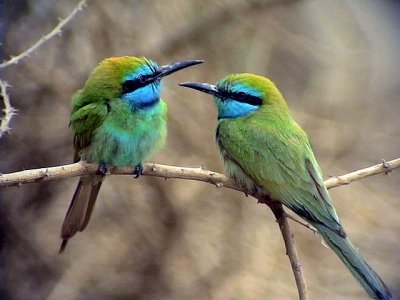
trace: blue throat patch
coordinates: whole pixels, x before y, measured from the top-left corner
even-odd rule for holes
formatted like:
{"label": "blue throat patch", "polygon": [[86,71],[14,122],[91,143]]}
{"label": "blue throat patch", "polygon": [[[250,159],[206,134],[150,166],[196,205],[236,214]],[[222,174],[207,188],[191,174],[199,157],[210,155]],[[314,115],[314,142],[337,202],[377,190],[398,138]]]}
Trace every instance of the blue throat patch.
{"label": "blue throat patch", "polygon": [[255,111],[260,107],[232,100],[222,100],[218,99],[215,101],[218,109],[218,119],[229,118],[233,118],[242,117],[247,115],[254,111]]}
{"label": "blue throat patch", "polygon": [[133,110],[136,109],[142,109],[149,108],[153,106],[160,101],[160,91],[161,89],[160,82],[154,82],[138,89],[134,91],[123,95],[121,99],[127,100]]}

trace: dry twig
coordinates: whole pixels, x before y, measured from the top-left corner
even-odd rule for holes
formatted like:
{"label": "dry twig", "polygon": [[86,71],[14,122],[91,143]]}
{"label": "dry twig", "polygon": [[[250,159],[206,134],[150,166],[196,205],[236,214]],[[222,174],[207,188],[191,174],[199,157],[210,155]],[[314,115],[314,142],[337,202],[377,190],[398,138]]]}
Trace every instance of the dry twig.
{"label": "dry twig", "polygon": [[[38,40],[29,48],[23,52],[16,56],[10,57],[12,58],[7,61],[0,63],[0,69],[5,68],[11,65],[16,64],[21,60],[30,56],[33,52],[39,48],[46,42],[55,36],[61,34],[61,29],[82,9],[86,2],[86,0],[81,0],[69,15],[65,19],[61,19],[56,27],[49,33]],[[4,104],[4,115],[1,119],[0,134],[0,139],[3,134],[10,131],[9,125],[12,117],[16,114],[17,110],[13,108],[10,102],[9,97],[6,90],[8,86],[8,84],[0,79],[1,97]]]}
{"label": "dry twig", "polygon": [[[291,232],[287,218],[289,216],[285,212],[281,203],[275,200],[270,199],[269,197],[262,193],[258,193],[252,196],[258,199],[259,202],[266,204],[270,208],[274,215],[278,224],[283,238],[286,250],[286,253],[289,259],[294,276],[300,300],[305,300],[309,299],[308,294],[307,286],[302,272],[300,261],[294,242],[294,237]],[[301,221],[300,224],[305,225]],[[298,220],[295,221],[299,222]]]}
{"label": "dry twig", "polygon": [[286,218],[290,219],[295,222],[303,226],[317,234],[318,234],[318,231],[310,224],[306,222],[301,219],[297,218],[286,212],[285,213]]}
{"label": "dry twig", "polygon": [[4,112],[4,114],[1,119],[0,128],[0,139],[4,133],[9,133],[10,129],[9,125],[12,118],[17,112],[17,110],[12,107],[10,101],[9,96],[7,92],[7,88],[10,86],[6,83],[8,82],[2,81],[0,78],[0,96],[4,104],[3,114]]}
{"label": "dry twig", "polygon": [[379,164],[369,167],[352,172],[347,174],[330,178],[324,182],[328,189],[333,188],[338,186],[347,185],[354,181],[356,181],[368,177],[375,175],[384,173],[385,174],[390,174],[390,172],[396,168],[400,167],[400,158],[389,161],[383,160],[381,164]]}
{"label": "dry twig", "polygon": [[16,56],[11,57],[8,61],[3,61],[5,62],[0,63],[0,68],[5,68],[11,65],[16,64],[21,60],[29,56],[46,42],[55,36],[61,34],[61,29],[80,11],[81,11],[87,0],[81,0],[69,15],[65,19],[61,19],[56,27],[49,33],[38,40],[29,48],[23,52]]}
{"label": "dry twig", "polygon": [[[94,174],[98,173],[98,165],[82,162],[61,166],[37,169],[28,170],[12,173],[0,175],[0,188],[12,186],[20,186],[23,184],[78,176]],[[251,194],[251,192],[237,186],[233,180],[222,174],[201,168],[191,168],[171,166],[151,163],[145,163],[143,173],[144,175],[168,178],[175,178],[202,181],[214,184],[219,187],[222,186]],[[343,185],[371,176],[384,173],[388,173],[400,166],[400,158],[392,160],[340,176],[333,177],[325,181],[325,185],[329,188],[332,188]],[[110,174],[119,175],[132,175],[135,169],[131,167],[125,167],[115,168],[111,167],[109,170]]]}

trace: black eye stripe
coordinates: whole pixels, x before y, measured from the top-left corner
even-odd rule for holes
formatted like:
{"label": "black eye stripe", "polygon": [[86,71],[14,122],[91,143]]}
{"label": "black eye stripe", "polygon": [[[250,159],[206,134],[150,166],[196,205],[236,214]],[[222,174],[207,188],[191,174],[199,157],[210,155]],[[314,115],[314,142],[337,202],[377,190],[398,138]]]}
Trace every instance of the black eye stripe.
{"label": "black eye stripe", "polygon": [[262,99],[258,97],[244,93],[245,92],[242,92],[238,93],[234,93],[235,97],[234,95],[233,99],[239,102],[246,103],[256,106],[261,106],[262,104]]}
{"label": "black eye stripe", "polygon": [[232,99],[239,102],[244,103],[245,103],[256,106],[261,106],[263,102],[261,98],[256,96],[250,95],[244,92],[231,92],[224,90],[220,90],[220,93],[224,99]]}
{"label": "black eye stripe", "polygon": [[139,78],[132,80],[128,80],[122,83],[122,94],[130,93],[131,92],[135,90],[148,84],[147,79],[145,76],[140,76]]}
{"label": "black eye stripe", "polygon": [[137,80],[142,84],[143,84],[147,83],[148,77],[149,76],[144,75],[140,75]]}

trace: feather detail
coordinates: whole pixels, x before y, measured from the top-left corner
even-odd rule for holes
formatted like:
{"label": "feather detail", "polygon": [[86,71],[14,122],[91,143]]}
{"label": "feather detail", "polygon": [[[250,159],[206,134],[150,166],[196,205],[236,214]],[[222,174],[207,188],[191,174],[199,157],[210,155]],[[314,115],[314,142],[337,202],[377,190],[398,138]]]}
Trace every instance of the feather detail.
{"label": "feather detail", "polygon": [[61,231],[61,237],[63,240],[60,248],[59,253],[63,252],[69,239],[79,231],[83,231],[86,227],[90,219],[103,178],[103,176],[82,176],[79,181],[64,220]]}

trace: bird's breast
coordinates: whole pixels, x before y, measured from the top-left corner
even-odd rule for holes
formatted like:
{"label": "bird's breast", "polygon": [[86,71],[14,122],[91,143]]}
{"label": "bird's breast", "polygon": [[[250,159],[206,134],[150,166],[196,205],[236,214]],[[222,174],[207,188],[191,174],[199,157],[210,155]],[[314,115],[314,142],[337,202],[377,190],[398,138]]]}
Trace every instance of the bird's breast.
{"label": "bird's breast", "polygon": [[115,166],[135,166],[147,159],[153,152],[162,147],[165,143],[167,129],[166,128],[166,107],[165,102],[161,101],[152,108],[147,110],[133,113],[126,113],[126,111],[111,110],[109,115],[101,126],[97,129],[92,143],[85,153],[86,159],[90,161],[109,164]]}

